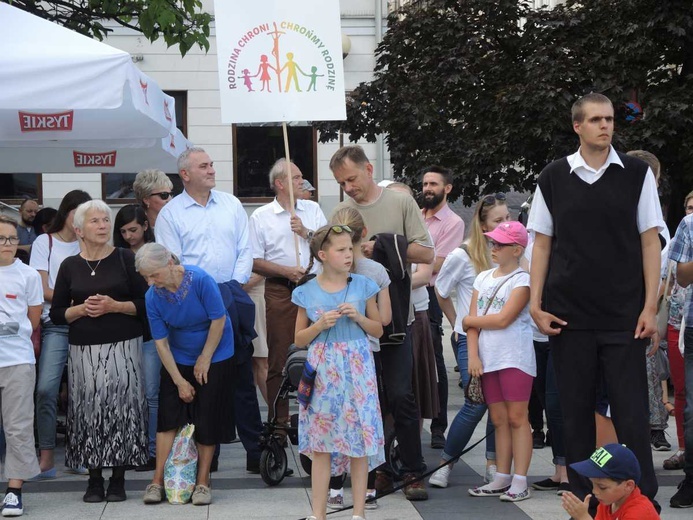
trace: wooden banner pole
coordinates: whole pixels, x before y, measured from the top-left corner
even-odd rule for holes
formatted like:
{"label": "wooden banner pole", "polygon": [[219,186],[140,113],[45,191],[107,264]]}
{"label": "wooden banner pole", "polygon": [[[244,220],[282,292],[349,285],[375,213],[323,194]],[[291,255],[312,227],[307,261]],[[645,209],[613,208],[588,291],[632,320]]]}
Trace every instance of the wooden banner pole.
{"label": "wooden banner pole", "polygon": [[[291,217],[295,216],[295,201],[293,189],[293,182],[292,177],[290,156],[287,125],[286,122],[282,122],[283,133],[286,165],[286,175],[289,188],[289,192],[291,211]],[[294,233],[295,258],[297,267],[301,267],[300,260],[298,235]]]}

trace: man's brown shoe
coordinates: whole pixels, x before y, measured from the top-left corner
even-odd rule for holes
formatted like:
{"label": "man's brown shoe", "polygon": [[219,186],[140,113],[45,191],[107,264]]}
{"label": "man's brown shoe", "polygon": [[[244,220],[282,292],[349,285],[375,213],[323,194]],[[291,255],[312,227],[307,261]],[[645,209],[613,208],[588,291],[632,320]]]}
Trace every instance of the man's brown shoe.
{"label": "man's brown shoe", "polygon": [[376,474],[375,487],[377,496],[380,497],[384,494],[391,492],[393,489],[393,479],[387,472],[377,471]]}
{"label": "man's brown shoe", "polygon": [[407,500],[412,501],[422,501],[428,499],[428,494],[423,481],[421,480],[415,480],[418,478],[416,474],[410,473],[405,474],[403,479],[405,484],[404,493]]}

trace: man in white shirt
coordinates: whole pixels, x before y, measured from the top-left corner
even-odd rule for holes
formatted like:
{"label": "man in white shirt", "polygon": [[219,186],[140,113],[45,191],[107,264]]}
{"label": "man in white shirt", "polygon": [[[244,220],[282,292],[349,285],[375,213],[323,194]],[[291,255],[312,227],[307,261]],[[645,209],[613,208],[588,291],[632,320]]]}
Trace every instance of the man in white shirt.
{"label": "man in white shirt", "polygon": [[[233,195],[212,189],[216,186],[214,164],[203,148],[193,147],[183,152],[178,159],[179,174],[184,186],[184,191],[163,207],[157,218],[156,241],[166,247],[180,259],[181,264],[194,265],[204,269],[219,284],[235,281],[242,285],[248,281],[252,270],[252,255],[248,240],[248,219],[245,210],[238,199]],[[254,472],[258,471],[260,453],[259,442],[262,426],[255,386],[252,374],[252,345],[236,345],[234,356],[237,374],[234,400],[236,424],[239,435],[247,453],[247,470]]]}
{"label": "man in white shirt", "polygon": [[580,148],[576,153],[549,164],[540,175],[527,227],[536,235],[532,256],[530,312],[540,331],[549,336],[563,415],[569,480],[574,493],[582,500],[590,491],[590,484],[570,468],[570,464],[589,457],[595,446],[595,406],[597,386],[601,374],[605,382],[614,425],[620,442],[628,445],[636,455],[642,470],[640,488],[653,502],[658,489],[650,448],[645,353],[649,338],[656,330],[655,316],[661,264],[659,234],[664,228],[654,176],[646,163],[615,151],[611,144],[614,125],[614,110],[609,98],[593,92],[575,102],[572,112],[573,128],[580,140]]}
{"label": "man in white shirt", "polygon": [[[310,258],[310,240],[314,231],[328,222],[317,202],[299,199],[295,200],[292,216],[289,188],[289,182],[293,183],[293,192],[296,197],[302,192],[303,179],[301,171],[295,164],[291,164],[291,181],[287,176],[285,159],[278,159],[269,172],[269,182],[276,195],[272,202],[256,209],[251,216],[249,222],[253,261],[253,271],[265,277],[265,295],[268,354],[268,370],[267,385],[269,408],[269,420],[273,418],[272,406],[281,386],[283,368],[285,364],[289,345],[293,344],[297,308],[291,301],[291,292],[304,274]],[[284,401],[277,403],[277,417],[280,423],[288,420],[288,402]]]}

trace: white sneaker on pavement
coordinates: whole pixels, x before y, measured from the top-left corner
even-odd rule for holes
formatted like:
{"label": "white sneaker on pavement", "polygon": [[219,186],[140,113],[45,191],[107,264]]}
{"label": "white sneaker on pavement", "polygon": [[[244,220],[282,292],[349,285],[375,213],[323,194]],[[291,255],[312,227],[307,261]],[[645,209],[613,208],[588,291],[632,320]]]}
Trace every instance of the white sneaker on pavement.
{"label": "white sneaker on pavement", "polygon": [[429,484],[435,487],[442,488],[448,487],[448,483],[449,477],[451,470],[450,465],[446,465],[434,472],[429,479]]}

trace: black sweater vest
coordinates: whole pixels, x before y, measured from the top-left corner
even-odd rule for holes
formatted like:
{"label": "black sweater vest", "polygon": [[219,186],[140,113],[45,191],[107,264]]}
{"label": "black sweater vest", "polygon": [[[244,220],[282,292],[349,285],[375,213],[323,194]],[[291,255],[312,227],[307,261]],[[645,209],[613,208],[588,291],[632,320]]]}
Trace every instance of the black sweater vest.
{"label": "black sweater vest", "polygon": [[599,180],[590,185],[571,172],[566,158],[551,163],[540,174],[538,184],[553,219],[553,234],[551,254],[543,298],[543,309],[567,321],[569,329],[609,330],[634,330],[643,307],[645,295],[641,242],[637,224],[637,209],[648,166],[643,161],[618,153],[624,168],[612,163]]}

